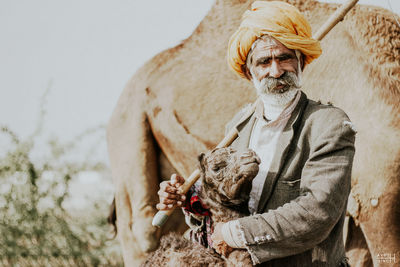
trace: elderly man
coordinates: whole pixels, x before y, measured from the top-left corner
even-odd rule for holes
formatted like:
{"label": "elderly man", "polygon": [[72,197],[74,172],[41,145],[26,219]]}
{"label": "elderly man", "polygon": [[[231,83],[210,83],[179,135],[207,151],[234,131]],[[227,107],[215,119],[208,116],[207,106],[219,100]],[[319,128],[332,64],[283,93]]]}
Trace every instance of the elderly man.
{"label": "elderly man", "polygon": [[[347,266],[342,236],[342,231],[348,195],[350,191],[350,179],[354,150],[355,133],[346,114],[338,108],[309,100],[301,90],[301,74],[304,67],[321,54],[319,42],[311,38],[311,28],[301,13],[294,6],[281,2],[255,1],[250,10],[245,12],[241,25],[231,38],[228,50],[228,62],[231,68],[242,77],[252,81],[258,94],[256,110],[246,118],[241,117],[246,113],[246,108],[239,112],[227,126],[227,130],[236,127],[240,135],[231,146],[237,149],[252,148],[261,158],[260,170],[253,182],[248,205],[250,216],[214,226],[210,244],[220,252],[218,248],[227,246],[237,249],[246,249],[250,255],[254,264],[261,264],[271,266]],[[192,195],[182,196],[177,189],[183,181],[181,177],[174,175],[170,182],[161,183],[160,202],[156,207],[161,210],[170,208],[174,205],[181,206],[189,204],[185,200]]]}

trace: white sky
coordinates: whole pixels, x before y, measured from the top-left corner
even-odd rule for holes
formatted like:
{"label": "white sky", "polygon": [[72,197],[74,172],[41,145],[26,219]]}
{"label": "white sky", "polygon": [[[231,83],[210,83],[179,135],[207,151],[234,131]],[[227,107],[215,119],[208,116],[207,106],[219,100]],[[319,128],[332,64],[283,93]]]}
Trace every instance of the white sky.
{"label": "white sky", "polygon": [[[71,0],[67,1],[53,0],[0,0],[0,125],[7,125],[23,137],[32,133],[35,127],[39,110],[39,101],[46,88],[51,84],[51,92],[48,98],[46,124],[46,135],[55,135],[64,140],[72,137],[90,127],[107,122],[125,84],[133,73],[148,59],[160,51],[177,44],[191,33],[211,7],[213,0],[173,0],[143,1],[121,0],[114,1],[98,0]],[[361,0],[360,3],[378,5],[389,9],[388,0]],[[389,0],[395,13],[400,14],[400,0]],[[327,2],[345,2],[343,1],[323,1]]]}

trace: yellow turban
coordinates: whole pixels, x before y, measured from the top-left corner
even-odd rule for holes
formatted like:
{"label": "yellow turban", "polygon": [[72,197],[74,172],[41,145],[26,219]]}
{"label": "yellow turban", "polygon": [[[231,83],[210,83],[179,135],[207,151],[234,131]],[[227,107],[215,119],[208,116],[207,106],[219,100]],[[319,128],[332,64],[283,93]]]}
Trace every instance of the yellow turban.
{"label": "yellow turban", "polygon": [[228,49],[228,54],[227,58],[229,66],[242,77],[245,77],[241,67],[242,65],[246,64],[247,55],[250,50],[253,43],[256,39],[266,34],[271,36],[279,41],[289,49],[296,49],[305,55],[305,64],[311,63],[314,59],[318,58],[322,52],[319,41],[312,38],[311,27],[304,17],[296,7],[287,3],[278,1],[256,1],[251,5],[251,10],[247,10],[244,14],[239,28],[232,36],[229,42]]}

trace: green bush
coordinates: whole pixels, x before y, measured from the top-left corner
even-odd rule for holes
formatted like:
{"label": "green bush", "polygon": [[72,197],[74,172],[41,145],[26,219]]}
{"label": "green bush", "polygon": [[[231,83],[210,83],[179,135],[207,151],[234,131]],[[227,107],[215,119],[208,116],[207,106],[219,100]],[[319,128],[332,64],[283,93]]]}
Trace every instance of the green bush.
{"label": "green bush", "polygon": [[38,159],[32,156],[38,132],[22,141],[16,134],[6,127],[1,127],[0,132],[11,140],[9,147],[0,157],[0,265],[12,266],[122,266],[121,255],[115,240],[113,240],[106,219],[109,203],[103,201],[94,203],[93,208],[80,215],[73,214],[65,205],[69,197],[71,182],[83,171],[94,171],[100,174],[108,173],[104,163],[87,159],[79,159],[71,155],[71,151],[82,141],[100,132],[104,132],[104,127],[99,127],[86,132],[70,143],[62,144],[58,141],[52,140],[45,145],[47,152]]}

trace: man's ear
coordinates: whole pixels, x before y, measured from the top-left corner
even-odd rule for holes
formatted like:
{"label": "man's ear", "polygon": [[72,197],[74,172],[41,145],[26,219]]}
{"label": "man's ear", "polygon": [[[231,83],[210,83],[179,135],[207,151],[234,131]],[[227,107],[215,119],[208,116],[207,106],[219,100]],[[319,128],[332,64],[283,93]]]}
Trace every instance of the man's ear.
{"label": "man's ear", "polygon": [[305,55],[303,54],[301,54],[300,61],[301,70],[304,71],[305,63],[304,65],[305,61]]}
{"label": "man's ear", "polygon": [[252,80],[252,76],[249,70],[246,65],[247,64],[243,64],[242,66],[241,64],[241,69],[246,78],[250,81]]}

